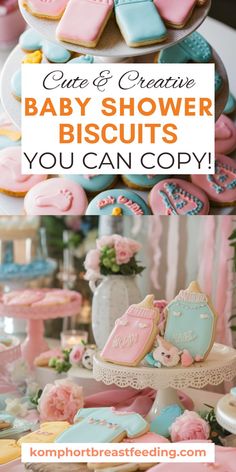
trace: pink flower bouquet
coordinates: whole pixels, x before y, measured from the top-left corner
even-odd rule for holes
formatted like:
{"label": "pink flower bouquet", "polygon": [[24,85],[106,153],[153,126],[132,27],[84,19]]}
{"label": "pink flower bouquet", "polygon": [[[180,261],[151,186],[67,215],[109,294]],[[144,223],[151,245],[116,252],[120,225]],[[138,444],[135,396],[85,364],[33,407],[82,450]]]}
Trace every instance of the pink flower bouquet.
{"label": "pink flower bouquet", "polygon": [[139,265],[136,259],[136,255],[141,248],[141,244],[131,239],[114,234],[110,236],[104,236],[96,241],[97,248],[89,251],[86,257],[84,264],[86,270],[85,279],[90,281],[99,278],[99,276],[114,275],[114,274],[121,275],[135,275],[141,273],[145,268]]}
{"label": "pink flower bouquet", "polygon": [[84,404],[83,393],[82,387],[81,387],[67,379],[61,380],[56,380],[54,384],[47,384],[44,389],[39,401],[38,406],[41,421],[67,421],[72,424],[74,417],[80,408],[82,408]]}
{"label": "pink flower bouquet", "polygon": [[170,430],[171,438],[172,442],[186,441],[191,440],[207,440],[210,435],[210,427],[208,423],[203,419],[196,412],[187,410],[180,416],[179,416],[171,426]]}

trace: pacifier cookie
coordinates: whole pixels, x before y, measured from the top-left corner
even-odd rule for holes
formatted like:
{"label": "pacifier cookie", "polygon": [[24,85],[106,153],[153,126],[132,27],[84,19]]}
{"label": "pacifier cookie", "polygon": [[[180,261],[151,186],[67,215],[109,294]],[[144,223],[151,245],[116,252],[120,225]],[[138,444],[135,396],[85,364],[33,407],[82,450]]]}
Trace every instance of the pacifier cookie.
{"label": "pacifier cookie", "polygon": [[131,215],[147,215],[151,213],[148,206],[142,198],[134,192],[123,189],[112,189],[99,193],[89,204],[86,213],[88,215],[110,215],[114,216]]}
{"label": "pacifier cookie", "polygon": [[0,151],[0,192],[12,196],[17,197],[21,197],[25,195],[33,186],[47,179],[47,175],[37,175],[31,174],[25,175],[21,173],[21,147],[20,146],[16,147],[9,147]]}
{"label": "pacifier cookie", "polygon": [[51,178],[34,186],[26,195],[24,201],[24,207],[26,215],[84,215],[87,207],[87,198],[83,188],[71,180],[60,177],[58,178]]}
{"label": "pacifier cookie", "polygon": [[173,179],[167,179],[160,182],[154,186],[149,195],[149,203],[153,214],[162,215],[185,215],[189,216],[196,215],[204,215],[209,213],[209,202],[205,193],[198,187],[185,180],[172,178]]}
{"label": "pacifier cookie", "polygon": [[215,125],[215,149],[216,153],[223,154],[229,154],[236,149],[236,127],[233,121],[225,115],[221,115],[217,121]]}
{"label": "pacifier cookie", "polygon": [[57,20],[60,19],[65,9],[68,2],[68,0],[23,0],[23,5],[26,10],[33,15],[40,18],[44,18],[53,20]]}

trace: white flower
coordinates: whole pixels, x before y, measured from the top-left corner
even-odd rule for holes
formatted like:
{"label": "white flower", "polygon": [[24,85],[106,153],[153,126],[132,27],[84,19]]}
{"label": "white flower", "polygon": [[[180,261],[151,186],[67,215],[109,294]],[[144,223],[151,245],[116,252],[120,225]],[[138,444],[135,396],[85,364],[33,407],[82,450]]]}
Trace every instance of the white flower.
{"label": "white flower", "polygon": [[16,384],[20,384],[26,381],[26,379],[29,375],[29,370],[27,366],[27,365],[23,359],[19,359],[9,365],[9,370],[12,382]]}
{"label": "white flower", "polygon": [[28,409],[26,403],[22,404],[20,399],[19,398],[16,398],[12,399],[7,399],[5,400],[6,406],[5,412],[17,417],[22,417],[26,416]]}
{"label": "white flower", "polygon": [[26,393],[27,396],[32,397],[36,395],[40,388],[37,382],[31,381],[32,382],[27,382],[27,386]]}

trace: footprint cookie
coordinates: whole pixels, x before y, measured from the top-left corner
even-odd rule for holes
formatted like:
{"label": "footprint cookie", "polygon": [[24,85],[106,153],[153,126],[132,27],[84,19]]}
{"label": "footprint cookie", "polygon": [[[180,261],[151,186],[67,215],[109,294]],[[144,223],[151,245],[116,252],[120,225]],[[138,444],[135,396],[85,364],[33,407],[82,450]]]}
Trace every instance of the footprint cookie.
{"label": "footprint cookie", "polygon": [[224,115],[221,115],[217,121],[215,125],[215,149],[216,153],[223,154],[229,154],[236,149],[236,128],[235,123],[231,119]]}
{"label": "footprint cookie", "polygon": [[154,0],[154,4],[155,4],[163,20],[165,21],[166,25],[172,28],[180,29],[184,27],[189,20],[197,4],[197,0]]}
{"label": "footprint cookie", "polygon": [[116,20],[122,34],[128,46],[133,47],[138,47],[146,45],[158,43],[164,41],[167,37],[167,31],[165,26],[152,0],[115,0],[115,12]]}
{"label": "footprint cookie", "polygon": [[65,9],[68,2],[68,0],[23,0],[23,7],[30,13],[34,16],[41,18],[51,19],[52,20],[56,20],[60,19]]}
{"label": "footprint cookie", "polygon": [[94,198],[91,201],[88,206],[86,213],[88,215],[94,215],[129,216],[146,215],[150,214],[150,210],[148,206],[144,200],[137,194],[135,192],[124,189],[112,189],[100,193]]}
{"label": "footprint cookie", "polygon": [[60,21],[57,28],[56,33],[57,38],[63,41],[87,47],[94,48],[96,47],[113,10],[113,0],[70,0],[65,11],[65,12]]}
{"label": "footprint cookie", "polygon": [[160,182],[154,186],[149,195],[149,203],[153,214],[162,215],[183,215],[187,216],[200,215],[204,215],[209,213],[209,202],[207,196],[201,189],[189,182],[182,179],[173,179],[167,179]]}
{"label": "footprint cookie", "polygon": [[161,51],[157,61],[160,63],[186,63],[188,62],[205,63],[209,62],[212,58],[212,49],[208,42],[198,32],[194,32],[176,45]]}
{"label": "footprint cookie", "polygon": [[83,188],[71,180],[60,177],[58,178],[53,178],[46,180],[48,181],[41,182],[34,186],[26,195],[24,201],[24,207],[26,215],[84,215],[87,207],[87,198]]}
{"label": "footprint cookie", "polygon": [[38,32],[32,29],[28,29],[20,36],[19,43],[21,49],[27,53],[32,53],[36,51],[41,51],[47,60],[52,63],[64,63],[68,61],[72,57],[71,52],[64,48],[43,38]]}
{"label": "footprint cookie", "polygon": [[234,160],[228,157],[223,155],[217,154],[215,158],[215,165],[216,173],[213,175],[192,175],[191,178],[192,182],[203,190],[207,195],[211,201],[220,206],[232,206],[236,205],[236,164]]}
{"label": "footprint cookie", "polygon": [[21,173],[21,146],[17,147],[9,147],[5,149],[0,151],[0,192],[12,196],[17,197],[21,197],[25,195],[33,186],[47,179],[47,175],[32,175],[34,174],[25,175]]}

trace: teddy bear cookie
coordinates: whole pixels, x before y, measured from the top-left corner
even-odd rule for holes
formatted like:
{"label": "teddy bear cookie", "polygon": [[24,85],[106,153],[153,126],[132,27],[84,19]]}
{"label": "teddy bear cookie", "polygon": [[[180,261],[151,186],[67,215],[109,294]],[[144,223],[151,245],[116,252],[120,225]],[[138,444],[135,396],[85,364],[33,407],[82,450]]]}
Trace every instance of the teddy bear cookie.
{"label": "teddy bear cookie", "polygon": [[181,290],[172,302],[169,303],[166,309],[167,317],[164,339],[175,346],[182,351],[186,351],[196,362],[203,361],[207,358],[214,342],[216,322],[216,314],[207,295],[201,292],[197,282],[192,282],[186,290]]}
{"label": "teddy bear cookie", "polygon": [[131,366],[136,366],[151,349],[157,334],[157,326],[159,318],[159,309],[154,307],[154,299],[153,295],[148,295],[142,302],[130,306],[121,318],[117,319],[114,327],[101,353],[102,359],[117,364]]}

